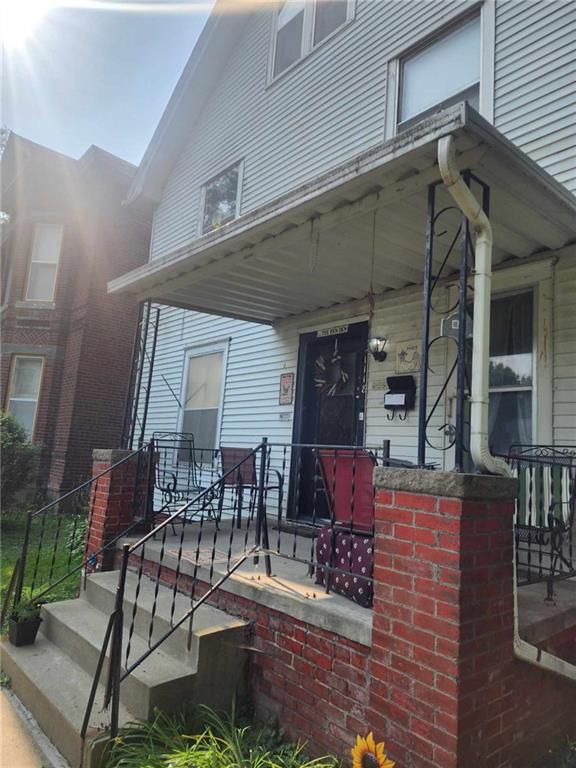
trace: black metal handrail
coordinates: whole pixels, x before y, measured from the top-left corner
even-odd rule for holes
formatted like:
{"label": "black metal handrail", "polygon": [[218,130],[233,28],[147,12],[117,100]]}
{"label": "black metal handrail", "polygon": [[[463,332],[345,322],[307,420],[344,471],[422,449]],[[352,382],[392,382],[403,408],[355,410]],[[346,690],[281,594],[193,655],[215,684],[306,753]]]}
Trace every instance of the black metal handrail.
{"label": "black metal handrail", "polygon": [[[374,447],[330,445],[271,443],[265,437],[255,449],[221,447],[216,449],[221,461],[218,477],[208,486],[192,494],[182,488],[186,501],[136,541],[124,544],[111,629],[102,648],[98,671],[100,676],[106,653],[111,653],[106,689],[106,703],[112,702],[111,731],[113,736],[117,733],[120,684],[179,628],[189,620],[188,651],[191,647],[193,618],[196,611],[251,557],[256,565],[262,557],[266,576],[272,576],[272,558],[288,559],[306,566],[308,577],[313,577],[327,591],[341,591],[339,579],[359,582],[360,593],[371,596],[373,575],[370,563],[374,525],[374,490],[371,473],[376,465],[411,467],[416,465],[390,457],[389,441]],[[321,545],[326,536],[343,536],[352,549],[357,544],[367,547],[367,561],[361,570],[353,563],[322,556]],[[143,609],[144,578],[149,578],[153,585],[146,611],[148,650],[133,659],[133,638],[139,614]],[[171,601],[161,622],[158,616],[161,583],[166,580],[166,569],[170,570]],[[124,608],[128,569],[135,573],[130,595],[131,611],[125,617]],[[176,613],[177,596],[184,593],[189,596],[189,607],[179,617]],[[85,719],[87,727],[98,681],[95,680]],[[171,530],[176,536],[175,522],[179,524],[179,533],[171,549],[167,538]],[[207,590],[196,599],[199,583]],[[306,515],[301,511],[307,503]]]}
{"label": "black metal handrail", "polygon": [[[154,447],[150,442],[36,511],[31,511],[27,514],[21,551],[17,565],[17,574],[12,607],[13,612],[19,605],[38,603],[58,587],[92,563],[103,553],[114,548],[119,540],[138,527],[150,512],[149,480],[152,470]],[[99,483],[123,465],[136,460],[136,466],[131,504],[133,522],[96,551],[88,554],[87,550],[94,509],[90,502],[92,495],[97,493]],[[138,509],[142,510],[142,515],[135,514]]]}

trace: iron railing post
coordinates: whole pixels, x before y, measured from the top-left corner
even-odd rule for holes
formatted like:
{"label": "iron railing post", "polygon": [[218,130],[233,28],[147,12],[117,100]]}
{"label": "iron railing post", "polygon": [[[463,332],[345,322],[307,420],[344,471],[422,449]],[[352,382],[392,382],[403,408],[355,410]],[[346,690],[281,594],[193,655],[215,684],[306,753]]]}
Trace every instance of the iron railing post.
{"label": "iron railing post", "polygon": [[115,600],[115,616],[107,691],[107,701],[111,700],[112,705],[110,730],[111,738],[116,738],[118,730],[120,695],[121,669],[123,625],[123,607],[126,579],[130,550],[130,545],[124,543],[122,553],[122,561]]}
{"label": "iron railing post", "polygon": [[425,267],[423,291],[423,299],[424,305],[421,344],[421,364],[419,388],[418,421],[418,465],[424,465],[426,458],[427,392],[429,357],[430,313],[430,306],[432,286],[432,272],[434,244],[435,196],[436,185],[432,184],[428,188],[426,244],[425,249]]}
{"label": "iron railing post", "polygon": [[21,552],[19,566],[18,576],[15,588],[13,607],[14,609],[20,604],[22,596],[27,558],[29,543],[32,518],[34,513],[31,510],[27,515]]}
{"label": "iron railing post", "polygon": [[[265,498],[266,468],[266,464],[268,457],[268,438],[263,436],[260,447],[261,453],[261,459],[259,469],[257,510],[256,531],[256,546],[259,547],[263,544],[265,549],[269,550],[268,530],[267,526]],[[265,554],[265,567],[267,577],[271,576],[271,563],[270,554]],[[254,563],[258,565],[259,559],[257,553],[254,559]]]}

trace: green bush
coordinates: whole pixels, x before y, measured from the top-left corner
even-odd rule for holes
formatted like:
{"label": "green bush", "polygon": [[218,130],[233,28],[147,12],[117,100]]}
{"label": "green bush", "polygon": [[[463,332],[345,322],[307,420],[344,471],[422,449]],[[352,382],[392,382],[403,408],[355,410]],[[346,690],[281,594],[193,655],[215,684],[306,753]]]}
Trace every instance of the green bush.
{"label": "green bush", "polygon": [[304,755],[303,746],[283,743],[278,734],[267,728],[256,728],[250,725],[238,726],[231,716],[219,716],[210,710],[202,708],[205,724],[200,733],[189,736],[183,719],[156,712],[152,722],[134,722],[121,729],[118,736],[110,746],[105,764],[107,768],[338,768],[337,759],[329,756],[310,760]]}
{"label": "green bush", "polygon": [[2,508],[6,509],[15,499],[18,493],[32,484],[36,474],[40,447],[30,443],[26,432],[11,414],[0,411],[0,442],[1,460],[0,489]]}

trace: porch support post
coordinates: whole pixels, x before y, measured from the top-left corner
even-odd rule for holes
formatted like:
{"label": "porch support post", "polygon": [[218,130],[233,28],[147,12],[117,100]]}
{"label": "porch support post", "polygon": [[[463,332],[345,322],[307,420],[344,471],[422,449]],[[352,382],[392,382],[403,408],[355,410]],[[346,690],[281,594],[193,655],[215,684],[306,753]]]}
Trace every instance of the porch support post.
{"label": "porch support post", "polygon": [[421,349],[421,365],[419,385],[418,439],[418,465],[424,465],[426,457],[427,396],[428,361],[429,357],[430,308],[432,285],[432,267],[434,236],[435,206],[435,196],[436,184],[431,184],[428,189],[426,244],[424,281],[423,294],[423,315]]}
{"label": "porch support post", "polygon": [[376,504],[372,654],[367,722],[378,740],[385,740],[388,753],[400,765],[417,765],[422,768],[466,768],[483,765],[499,768],[526,764],[545,754],[562,732],[570,733],[576,696],[576,686],[514,657],[513,520],[516,480],[509,478],[381,467],[375,470]]}

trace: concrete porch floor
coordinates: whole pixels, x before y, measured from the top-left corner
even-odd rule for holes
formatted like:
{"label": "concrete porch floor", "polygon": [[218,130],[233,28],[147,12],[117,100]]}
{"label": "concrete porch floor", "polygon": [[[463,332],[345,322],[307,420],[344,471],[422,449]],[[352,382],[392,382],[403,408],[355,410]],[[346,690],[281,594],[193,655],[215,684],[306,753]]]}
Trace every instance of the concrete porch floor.
{"label": "concrete porch floor", "polygon": [[[275,555],[271,556],[272,576],[266,577],[264,556],[260,555],[258,561],[251,555],[226,583],[225,590],[287,614],[294,618],[340,634],[349,639],[367,646],[371,644],[372,611],[332,592],[328,594],[308,573],[308,566],[303,562]],[[517,588],[519,636],[531,643],[540,644],[571,627],[576,626],[576,578],[555,583],[555,598],[553,603],[546,602],[546,583],[537,583]],[[228,551],[231,550],[230,565],[234,564],[244,553],[246,535],[245,530],[234,529],[230,546],[231,522],[223,520],[217,533],[213,566],[212,584],[228,570]],[[302,560],[310,560],[315,555],[312,548],[312,539],[283,530],[280,534],[280,553]],[[199,524],[189,523],[184,531],[180,569],[183,574],[192,576],[195,566]],[[199,560],[198,579],[209,582],[215,526],[211,521],[204,524]],[[176,569],[182,529],[178,524],[175,534],[168,528],[164,549],[163,563],[166,568]],[[146,544],[146,559],[155,562],[160,559],[162,541],[160,536]],[[270,529],[270,550],[278,550],[278,529]],[[250,530],[247,546],[251,547],[254,541],[254,531]],[[127,538],[118,544],[136,542],[137,538]]]}
{"label": "concrete porch floor", "polygon": [[[223,589],[318,627],[341,635],[353,641],[367,646],[371,644],[372,611],[332,592],[326,594],[323,586],[315,583],[315,579],[309,575],[306,563],[275,555],[271,556],[272,576],[266,577],[264,556],[260,555],[257,564],[253,555],[230,577]],[[231,550],[230,566],[244,554],[246,531],[234,529],[232,543],[230,547],[231,521],[223,520],[217,533],[212,583],[227,572],[229,546]],[[303,560],[311,560],[313,539],[282,530],[280,537],[280,553]],[[199,527],[197,523],[188,523],[184,531],[180,571],[190,577],[194,572]],[[215,529],[211,521],[204,524],[199,558],[198,579],[208,583]],[[168,526],[162,562],[166,568],[176,569],[182,529],[178,524],[175,535]],[[162,549],[162,535],[146,544],[146,559],[157,563]],[[269,531],[270,550],[278,550],[278,530],[271,527]],[[247,544],[248,549],[254,544],[254,531],[252,522]],[[134,543],[137,538],[127,538],[117,543],[120,549],[124,543]]]}

